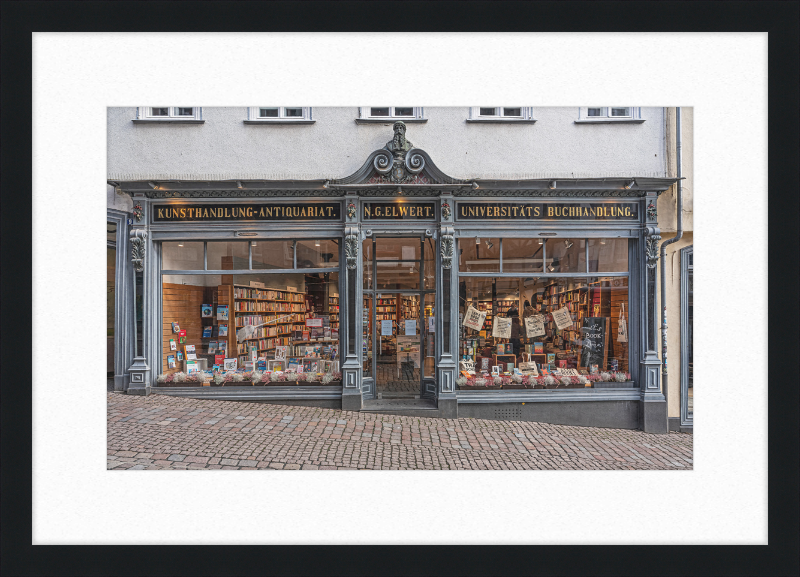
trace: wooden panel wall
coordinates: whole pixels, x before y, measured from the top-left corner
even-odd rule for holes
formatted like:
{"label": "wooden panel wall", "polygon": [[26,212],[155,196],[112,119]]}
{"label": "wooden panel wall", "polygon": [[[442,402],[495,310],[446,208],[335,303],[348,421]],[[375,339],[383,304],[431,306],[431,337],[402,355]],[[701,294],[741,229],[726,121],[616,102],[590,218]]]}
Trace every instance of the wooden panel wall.
{"label": "wooden panel wall", "polygon": [[[179,351],[184,351],[183,346],[179,342],[178,334],[172,332],[171,322],[179,322],[180,328],[186,330],[186,343],[195,345],[197,353],[205,352],[206,345],[202,339],[202,328],[201,305],[210,303],[203,301],[205,287],[190,285],[163,283],[163,314],[162,323],[163,341],[162,346],[163,372],[167,374],[177,372],[182,369],[183,364],[177,360],[177,351],[171,351],[169,340],[174,338]],[[167,356],[171,354],[176,355],[176,368],[168,369]]]}

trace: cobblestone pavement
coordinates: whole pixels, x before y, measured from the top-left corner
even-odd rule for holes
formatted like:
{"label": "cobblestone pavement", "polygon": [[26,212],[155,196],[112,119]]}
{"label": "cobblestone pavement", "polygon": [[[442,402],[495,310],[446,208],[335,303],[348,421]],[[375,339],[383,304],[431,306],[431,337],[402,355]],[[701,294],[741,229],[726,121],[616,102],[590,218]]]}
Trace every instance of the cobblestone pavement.
{"label": "cobblestone pavement", "polygon": [[657,469],[690,470],[692,466],[692,434],[653,435],[641,431],[567,426],[518,421],[424,418],[361,413],[329,409],[230,401],[201,400],[155,395],[147,397],[107,392],[107,469],[188,469],[262,470],[286,469],[555,469],[638,470]]}

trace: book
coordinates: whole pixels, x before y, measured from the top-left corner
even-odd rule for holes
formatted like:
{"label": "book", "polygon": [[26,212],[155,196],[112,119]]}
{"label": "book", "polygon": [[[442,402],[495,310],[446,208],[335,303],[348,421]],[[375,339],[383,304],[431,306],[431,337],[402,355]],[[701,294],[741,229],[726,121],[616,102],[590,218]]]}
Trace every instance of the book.
{"label": "book", "polygon": [[558,368],[567,368],[567,361],[565,360],[558,360],[557,362]]}
{"label": "book", "polygon": [[497,349],[497,355],[501,355],[505,354],[505,348],[503,344],[498,344],[496,345]]}
{"label": "book", "polygon": [[219,326],[219,335],[220,337],[227,336],[228,332],[228,327],[227,323],[220,323]]}
{"label": "book", "polygon": [[181,336],[180,338],[179,336],[179,344],[184,344],[186,342],[186,338],[185,336]]}
{"label": "book", "polygon": [[214,364],[220,366],[220,367],[223,365],[225,356],[224,354],[216,354],[214,358]]}
{"label": "book", "polygon": [[171,339],[169,340],[170,350],[176,350],[177,348],[176,343],[174,339]]}
{"label": "book", "polygon": [[235,371],[237,368],[238,364],[238,360],[235,358],[225,358],[224,361],[224,370],[227,371]]}
{"label": "book", "polygon": [[218,325],[214,325],[212,328],[212,332],[211,337],[214,338],[218,337],[219,336],[218,331],[219,330]]}
{"label": "book", "polygon": [[202,338],[210,338],[212,334],[212,325],[208,325],[203,328]]}
{"label": "book", "polygon": [[228,305],[218,305],[217,308],[217,319],[220,320],[228,320]]}
{"label": "book", "polygon": [[179,323],[177,322],[171,322],[173,334],[174,333],[178,333],[180,330]]}
{"label": "book", "polygon": [[186,365],[186,372],[189,373],[195,372],[199,369],[198,368],[196,360],[188,360],[187,358]]}
{"label": "book", "polygon": [[186,331],[185,329],[181,329],[180,331],[179,329],[178,336],[181,337],[186,337]]}
{"label": "book", "polygon": [[205,318],[209,318],[212,317],[212,306],[207,304],[202,304],[201,307],[201,317]]}
{"label": "book", "polygon": [[175,368],[176,366],[175,355],[168,355],[167,359],[168,363],[168,368]]}
{"label": "book", "polygon": [[591,364],[590,367],[590,373],[593,374],[597,374],[599,371],[598,365],[596,364]]}
{"label": "book", "polygon": [[218,341],[218,351],[224,353],[227,349],[227,342],[225,341]]}
{"label": "book", "polygon": [[217,341],[210,341],[208,347],[208,354],[215,354],[217,350]]}
{"label": "book", "polygon": [[540,354],[544,353],[544,346],[542,342],[534,342],[534,353],[536,354]]}
{"label": "book", "polygon": [[547,353],[547,355],[546,359],[548,364],[555,363],[555,353]]}
{"label": "book", "polygon": [[183,353],[179,351],[177,353],[177,361],[183,361]]}

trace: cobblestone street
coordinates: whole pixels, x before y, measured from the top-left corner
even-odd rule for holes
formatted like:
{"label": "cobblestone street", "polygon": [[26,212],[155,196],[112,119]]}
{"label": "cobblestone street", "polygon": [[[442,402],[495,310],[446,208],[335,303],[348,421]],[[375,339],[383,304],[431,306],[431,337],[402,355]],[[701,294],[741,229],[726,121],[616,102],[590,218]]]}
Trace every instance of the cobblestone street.
{"label": "cobblestone street", "polygon": [[107,468],[116,470],[187,469],[262,470],[289,469],[505,469],[690,470],[692,466],[692,434],[651,435],[641,431],[552,425],[533,422],[427,418],[358,413],[331,409],[287,406],[245,402],[202,400],[155,395],[146,397],[107,392]]}

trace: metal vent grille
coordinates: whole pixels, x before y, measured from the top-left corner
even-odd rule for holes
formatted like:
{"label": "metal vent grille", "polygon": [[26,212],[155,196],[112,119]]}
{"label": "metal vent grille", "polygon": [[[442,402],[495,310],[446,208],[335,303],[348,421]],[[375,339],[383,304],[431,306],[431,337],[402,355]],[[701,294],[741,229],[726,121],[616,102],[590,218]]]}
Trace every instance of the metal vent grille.
{"label": "metal vent grille", "polygon": [[522,420],[522,411],[521,407],[515,407],[511,408],[496,408],[494,415],[495,419],[500,420]]}

